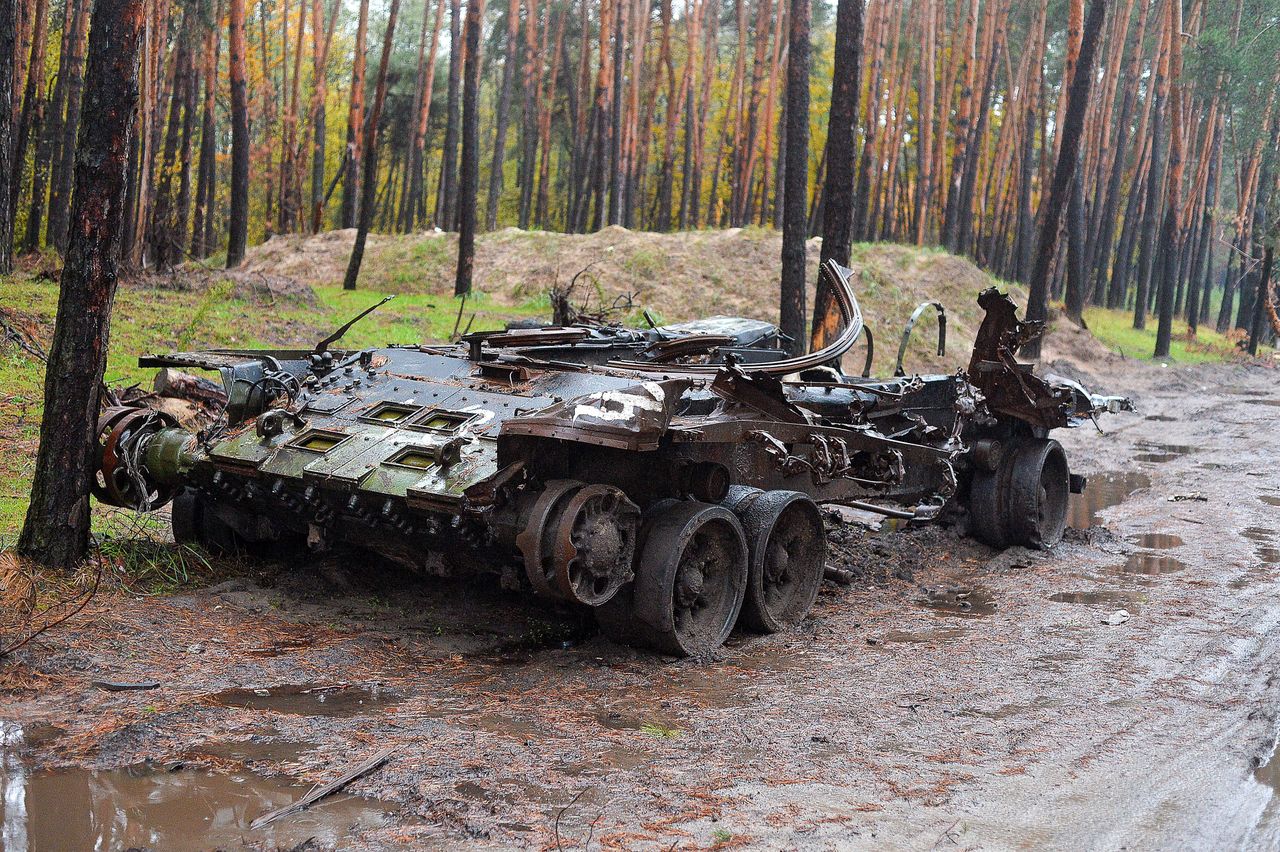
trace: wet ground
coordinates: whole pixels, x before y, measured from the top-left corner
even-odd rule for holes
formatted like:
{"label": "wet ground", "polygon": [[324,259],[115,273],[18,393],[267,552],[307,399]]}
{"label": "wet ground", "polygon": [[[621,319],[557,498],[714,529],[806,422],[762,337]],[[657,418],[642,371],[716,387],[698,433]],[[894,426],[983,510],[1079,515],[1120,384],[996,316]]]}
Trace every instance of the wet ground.
{"label": "wet ground", "polygon": [[[1280,655],[1280,428],[1280,372],[1259,367],[1132,370],[1101,385],[1136,397],[1141,411],[1061,435],[1075,470],[1090,476],[1090,490],[1073,504],[1073,530],[1054,552],[993,551],[941,528],[869,530],[855,523],[831,524],[832,563],[851,572],[852,586],[826,585],[812,617],[790,634],[735,637],[717,659],[673,661],[609,644],[572,614],[477,587],[375,573],[361,561],[287,568],[267,588],[241,579],[193,594],[164,598],[101,597],[76,621],[22,652],[3,680],[0,844],[5,848],[292,848],[377,848],[450,844],[490,848],[1012,848],[1274,848],[1280,844],[1280,759],[1273,761],[1280,692],[1275,676]],[[254,831],[248,823],[389,746],[397,747],[389,763],[309,810]],[[93,682],[160,684],[148,690],[108,691]]]}

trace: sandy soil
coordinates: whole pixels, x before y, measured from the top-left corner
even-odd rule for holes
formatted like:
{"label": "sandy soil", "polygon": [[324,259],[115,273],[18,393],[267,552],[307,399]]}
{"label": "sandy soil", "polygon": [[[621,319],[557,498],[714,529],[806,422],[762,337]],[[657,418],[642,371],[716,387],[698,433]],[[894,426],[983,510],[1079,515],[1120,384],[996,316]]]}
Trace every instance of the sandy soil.
{"label": "sandy soil", "polygon": [[[1105,436],[1082,429],[1060,435],[1076,470],[1093,477],[1094,490],[1074,511],[1082,527],[1051,552],[993,551],[940,528],[871,533],[856,524],[831,524],[832,560],[858,575],[852,587],[826,586],[812,617],[790,634],[736,637],[717,659],[673,661],[609,644],[574,615],[471,585],[423,581],[373,570],[360,558],[294,566],[262,581],[238,580],[188,595],[140,600],[103,595],[76,621],[24,650],[6,672],[0,714],[44,735],[9,744],[5,761],[26,767],[177,765],[324,782],[385,745],[398,747],[390,763],[350,787],[389,803],[390,819],[347,821],[334,845],[360,849],[443,844],[490,848],[1027,848],[1275,848],[1280,842],[1280,774],[1271,768],[1280,698],[1275,681],[1280,640],[1280,493],[1277,371],[1260,367],[1158,369],[1129,364],[1109,368],[1105,390],[1133,394],[1141,412],[1110,418]],[[109,692],[91,685],[92,680],[161,682],[150,692]],[[250,847],[277,844],[233,822],[232,833]],[[281,686],[351,685],[324,693],[282,694]],[[1103,623],[1120,608],[1131,614],[1124,624]],[[106,787],[104,811],[124,808]]]}

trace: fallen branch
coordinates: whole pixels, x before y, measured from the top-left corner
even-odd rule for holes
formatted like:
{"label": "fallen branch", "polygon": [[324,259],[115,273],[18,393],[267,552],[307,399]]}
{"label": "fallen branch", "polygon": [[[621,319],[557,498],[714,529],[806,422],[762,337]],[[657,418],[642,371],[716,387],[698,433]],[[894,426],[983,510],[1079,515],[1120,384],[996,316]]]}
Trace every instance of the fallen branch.
{"label": "fallen branch", "polygon": [[91,681],[92,685],[107,691],[115,692],[139,690],[150,690],[160,687],[159,681],[148,681],[132,683],[128,682],[102,681]]}
{"label": "fallen branch", "polygon": [[257,818],[249,826],[250,830],[259,829],[282,817],[287,816],[305,809],[316,802],[340,790],[351,782],[373,771],[390,759],[397,748],[393,746],[383,749],[367,760],[344,774],[334,781],[314,789],[295,802]]}

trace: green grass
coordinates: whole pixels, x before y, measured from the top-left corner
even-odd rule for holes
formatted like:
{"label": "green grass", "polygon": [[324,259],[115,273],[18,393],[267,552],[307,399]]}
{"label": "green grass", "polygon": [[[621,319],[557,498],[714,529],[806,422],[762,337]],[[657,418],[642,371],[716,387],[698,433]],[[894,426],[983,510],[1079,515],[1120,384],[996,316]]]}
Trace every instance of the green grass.
{"label": "green grass", "polygon": [[[211,348],[309,347],[386,294],[368,289],[345,291],[339,286],[315,287],[315,302],[238,296],[232,283],[224,280],[201,292],[125,286],[119,289],[113,313],[105,381],[110,387],[149,386],[155,371],[137,367],[138,356],[154,352]],[[459,334],[470,323],[473,331],[501,328],[511,319],[550,316],[545,294],[515,306],[504,306],[479,293],[463,301],[450,295],[403,293],[353,327],[340,345],[353,348],[446,340],[457,322]],[[0,542],[16,537],[25,514],[43,404],[43,366],[13,345],[0,345]],[[43,325],[46,346],[57,307],[58,288],[55,282],[19,274],[0,278],[0,305],[17,310]],[[98,512],[95,529],[106,532]],[[435,244],[426,240],[418,245],[431,247]]]}
{"label": "green grass", "polygon": [[[1184,364],[1221,363],[1243,358],[1243,351],[1234,344],[1236,339],[1216,332],[1212,327],[1199,327],[1195,337],[1190,337],[1186,321],[1174,318],[1169,356],[1157,359],[1153,357],[1158,322],[1155,317],[1148,317],[1147,328],[1140,330],[1132,328],[1132,312],[1089,307],[1084,312],[1085,323],[1096,338],[1110,349],[1130,358]],[[1259,354],[1272,352],[1269,347],[1263,347]]]}

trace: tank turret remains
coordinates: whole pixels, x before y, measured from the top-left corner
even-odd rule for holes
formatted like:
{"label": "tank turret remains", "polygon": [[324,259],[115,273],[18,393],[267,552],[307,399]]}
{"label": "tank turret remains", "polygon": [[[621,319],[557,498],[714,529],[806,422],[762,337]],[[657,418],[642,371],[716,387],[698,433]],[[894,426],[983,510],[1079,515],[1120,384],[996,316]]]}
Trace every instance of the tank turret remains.
{"label": "tank turret remains", "polygon": [[846,269],[829,262],[822,270],[839,311],[840,331],[828,347],[791,357],[776,326],[753,320],[721,318],[643,329],[594,324],[474,333],[451,345],[394,346],[350,351],[334,348],[345,327],[310,351],[213,351],[146,356],[141,366],[217,371],[228,399],[216,424],[194,433],[157,410],[113,406],[101,415],[97,498],[146,512],[171,501],[174,536],[216,550],[253,552],[266,548],[320,551],[337,543],[363,547],[430,574],[489,574],[504,586],[593,608],[604,633],[617,640],[675,655],[703,654],[721,644],[735,627],[771,632],[805,618],[824,576],[826,545],[820,504],[841,504],[894,517],[926,521],[953,507],[967,515],[969,532],[994,546],[1052,547],[1064,533],[1069,492],[1085,487],[1049,433],[1128,406],[1123,399],[1093,396],[1073,382],[1038,376],[1014,358],[1018,347],[1043,331],[1040,325],[1019,320],[1008,297],[991,288],[978,298],[986,313],[967,369],[952,375],[904,375],[900,348],[895,378],[849,376],[832,366],[861,339],[871,346]]}

